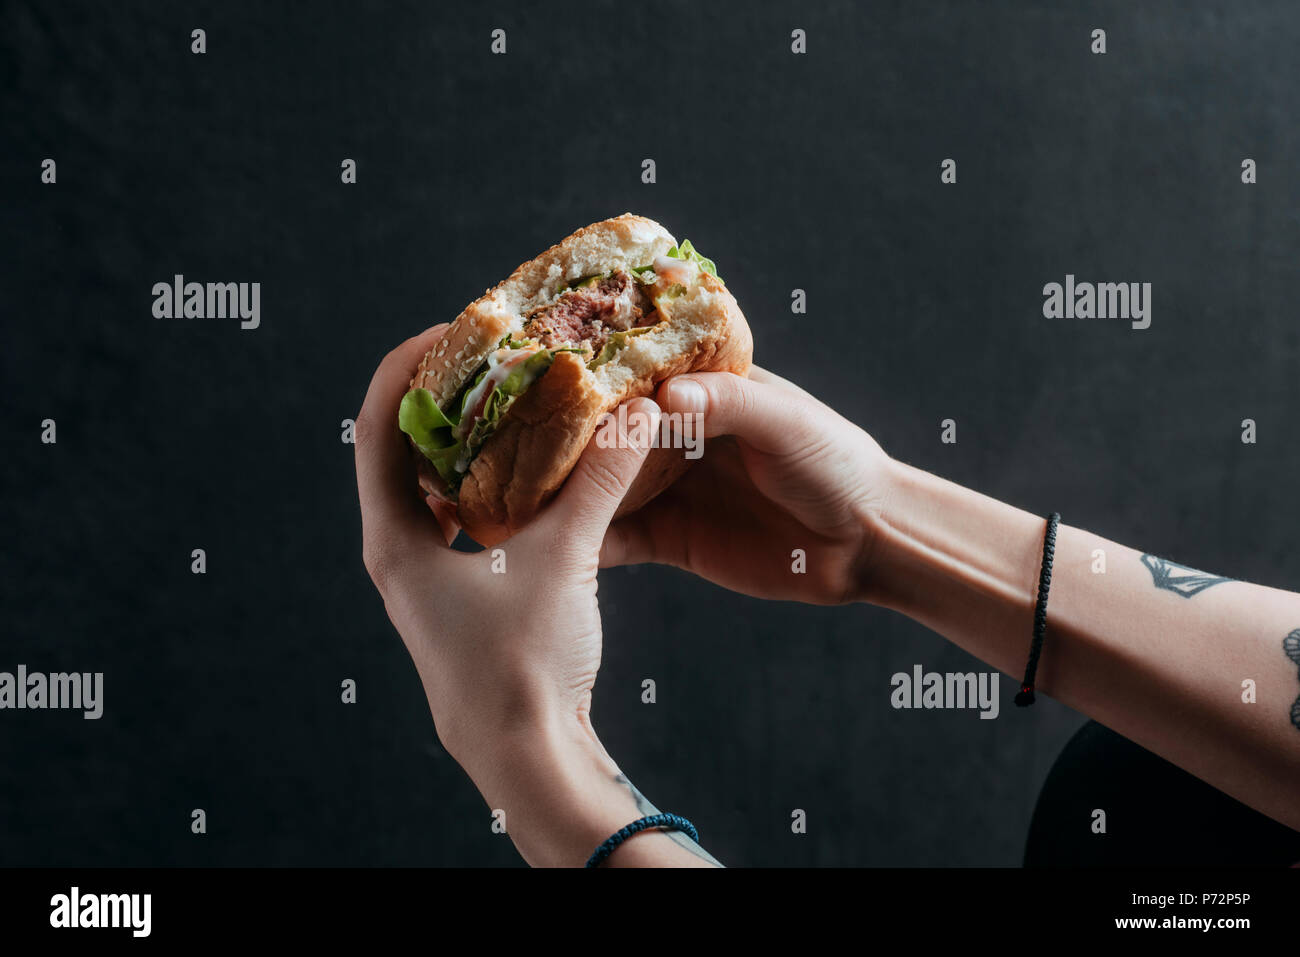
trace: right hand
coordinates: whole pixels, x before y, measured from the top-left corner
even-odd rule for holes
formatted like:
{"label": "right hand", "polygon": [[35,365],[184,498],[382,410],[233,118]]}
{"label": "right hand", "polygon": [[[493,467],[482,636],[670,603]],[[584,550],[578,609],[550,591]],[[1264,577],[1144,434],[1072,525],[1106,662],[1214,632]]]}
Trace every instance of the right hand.
{"label": "right hand", "polygon": [[[700,373],[677,376],[661,384],[656,398],[664,414],[701,412],[707,441],[702,456],[680,480],[640,510],[613,523],[606,535],[600,561],[603,567],[649,562],[677,566],[734,591],[757,597],[837,605],[862,599],[875,547],[875,525],[887,496],[891,461],[871,437],[795,385],[755,366],[747,379],[728,373]],[[797,550],[803,550],[802,574]]]}

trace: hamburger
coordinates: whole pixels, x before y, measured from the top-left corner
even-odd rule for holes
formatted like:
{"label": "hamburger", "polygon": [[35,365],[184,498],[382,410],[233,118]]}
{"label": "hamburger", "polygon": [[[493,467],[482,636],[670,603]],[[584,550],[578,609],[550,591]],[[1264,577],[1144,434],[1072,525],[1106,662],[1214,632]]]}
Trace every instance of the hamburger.
{"label": "hamburger", "polygon": [[[606,414],[631,398],[652,395],[664,379],[686,372],[719,371],[748,374],[753,342],[745,318],[712,262],[649,218],[626,214],[582,228],[513,272],[511,276],[464,309],[417,366],[399,409],[399,426],[419,453],[419,482],[430,502],[452,503],[462,528],[480,544],[491,546],[523,528],[561,487]],[[678,478],[690,463],[678,449],[655,447],[620,507],[620,515],[640,507]]]}

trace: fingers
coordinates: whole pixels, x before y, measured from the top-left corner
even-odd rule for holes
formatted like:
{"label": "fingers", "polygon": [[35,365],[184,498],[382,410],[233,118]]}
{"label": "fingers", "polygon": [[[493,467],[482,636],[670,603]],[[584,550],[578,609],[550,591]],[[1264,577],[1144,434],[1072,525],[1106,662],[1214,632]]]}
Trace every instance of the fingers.
{"label": "fingers", "polygon": [[422,501],[408,441],[398,428],[398,410],[402,398],[408,390],[411,376],[423,355],[435,344],[448,326],[442,323],[404,342],[385,357],[372,378],[355,430],[355,453],[358,487],[367,547],[372,547],[371,539],[378,534],[386,539],[429,526],[429,511]]}
{"label": "fingers", "polygon": [[554,503],[542,517],[551,535],[561,531],[563,535],[592,543],[600,542],[626,492],[636,477],[658,433],[660,408],[649,398],[638,398],[626,403],[604,418]]}
{"label": "fingers", "polygon": [[658,552],[652,531],[655,512],[660,502],[652,502],[639,510],[612,523],[606,531],[599,555],[599,567],[604,568],[658,562]]}
{"label": "fingers", "polygon": [[[705,438],[728,434],[736,435],[752,447],[766,453],[783,454],[797,451],[816,439],[815,417],[819,408],[807,395],[793,386],[787,387],[760,378],[748,379],[729,373],[696,373],[670,378],[660,386],[657,398],[664,414],[701,415]],[[763,377],[779,378],[759,369]]]}
{"label": "fingers", "polygon": [[810,397],[810,394],[794,383],[759,366],[752,364],[747,377],[752,381],[779,386],[790,390],[802,395]]}
{"label": "fingers", "polygon": [[452,545],[461,529],[455,507],[450,504],[436,499],[432,496],[426,496],[426,504],[433,513],[437,520],[445,541],[448,546]]}

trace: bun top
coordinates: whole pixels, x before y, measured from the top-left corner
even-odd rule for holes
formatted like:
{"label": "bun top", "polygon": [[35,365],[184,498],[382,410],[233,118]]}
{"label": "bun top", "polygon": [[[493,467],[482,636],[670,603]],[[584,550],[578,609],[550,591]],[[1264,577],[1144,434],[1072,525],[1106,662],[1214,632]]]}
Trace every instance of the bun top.
{"label": "bun top", "polygon": [[465,308],[432,351],[423,358],[411,382],[411,387],[429,389],[440,408],[450,401],[505,334],[521,331],[525,314],[550,301],[560,286],[584,277],[643,266],[664,254],[677,242],[663,226],[651,219],[627,213],[580,229],[535,258],[522,264],[505,280]]}
{"label": "bun top", "polygon": [[648,218],[627,213],[580,229],[532,260],[521,265],[504,281],[467,309],[467,313],[480,303],[490,300],[517,314],[525,313],[549,300],[559,284],[597,274],[643,266],[675,245],[675,239],[662,225]]}

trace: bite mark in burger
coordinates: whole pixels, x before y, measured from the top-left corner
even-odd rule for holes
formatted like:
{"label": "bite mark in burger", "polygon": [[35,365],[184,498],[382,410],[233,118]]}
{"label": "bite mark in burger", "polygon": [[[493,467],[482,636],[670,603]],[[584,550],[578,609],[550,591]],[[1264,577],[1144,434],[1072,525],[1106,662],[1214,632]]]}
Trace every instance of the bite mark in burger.
{"label": "bite mark in burger", "polygon": [[[522,527],[561,486],[604,413],[633,397],[652,394],[665,377],[691,371],[748,372],[753,345],[744,317],[713,265],[684,240],[680,245],[656,222],[627,214],[584,228],[516,270],[511,277],[468,307],[421,362],[400,407],[399,424],[429,465],[421,470],[421,484],[430,496],[455,504],[463,528],[483,545],[491,545]],[[687,464],[657,448],[623,503],[622,513],[638,507],[676,478]]]}

